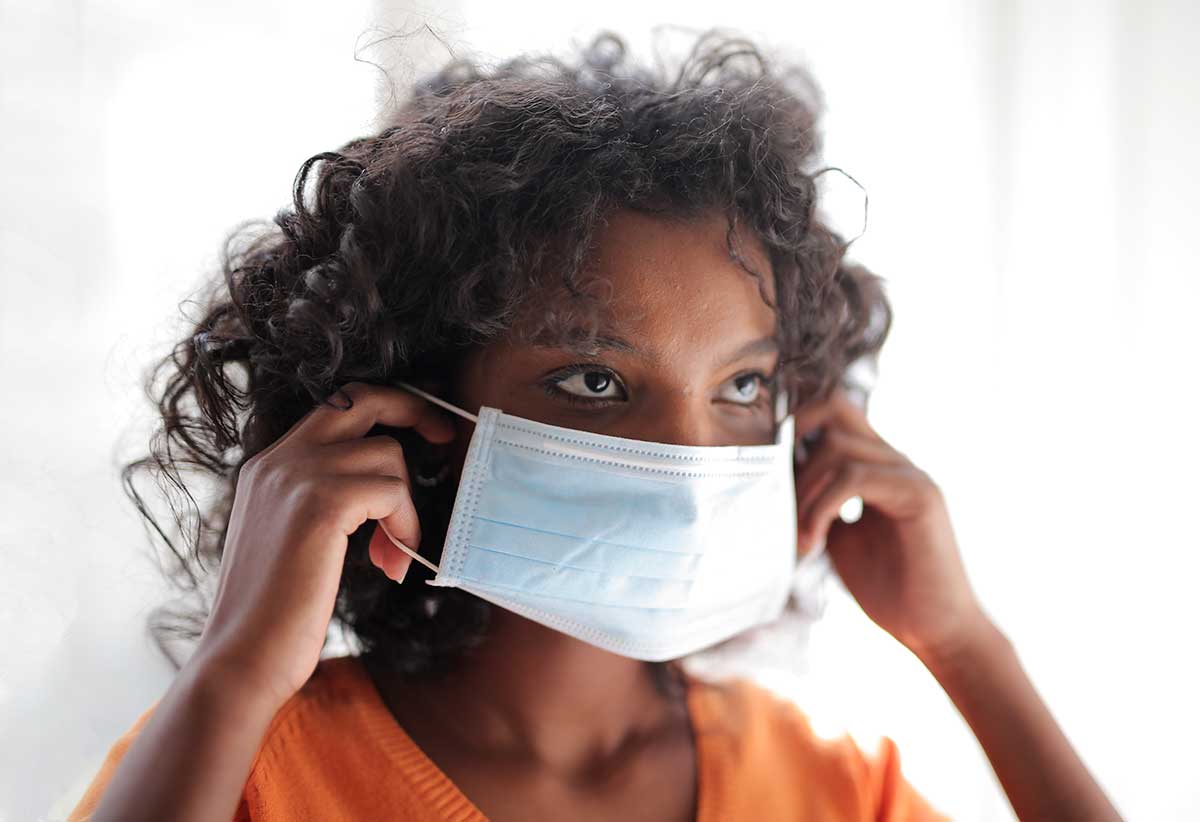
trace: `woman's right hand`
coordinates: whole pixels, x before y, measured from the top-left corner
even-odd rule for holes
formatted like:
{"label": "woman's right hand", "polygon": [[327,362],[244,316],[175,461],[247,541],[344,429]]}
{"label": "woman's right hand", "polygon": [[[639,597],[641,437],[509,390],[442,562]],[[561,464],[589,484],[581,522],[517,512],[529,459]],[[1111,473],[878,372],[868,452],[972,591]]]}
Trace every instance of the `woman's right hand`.
{"label": "woman's right hand", "polygon": [[235,678],[280,706],[307,682],[319,660],[339,587],[348,537],[368,519],[379,520],[370,543],[370,560],[395,581],[403,580],[411,561],[388,536],[417,551],[421,532],[409,488],[409,478],[401,445],[391,436],[364,436],[375,424],[413,428],[430,443],[447,443],[456,435],[453,423],[429,402],[401,389],[350,382],[332,399],[344,408],[348,395],[353,405],[344,410],[323,404],[310,411],[276,442],[244,463],[238,478],[215,596],[193,663]]}

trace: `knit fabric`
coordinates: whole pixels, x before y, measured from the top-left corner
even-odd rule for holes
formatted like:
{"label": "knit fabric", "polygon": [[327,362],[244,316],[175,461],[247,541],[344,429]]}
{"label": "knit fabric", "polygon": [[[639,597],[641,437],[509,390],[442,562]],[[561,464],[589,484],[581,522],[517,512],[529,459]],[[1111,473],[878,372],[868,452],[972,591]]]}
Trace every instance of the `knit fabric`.
{"label": "knit fabric", "polygon": [[[359,659],[349,656],[322,660],[310,681],[280,709],[271,723],[249,774],[234,821],[268,822],[392,820],[396,822],[484,822],[485,816],[398,725]],[[896,744],[884,737],[875,754],[868,756],[846,735],[829,741],[816,735],[801,710],[746,680],[712,683],[689,678],[687,700],[697,747],[698,773],[697,822],[727,822],[731,820],[861,820],[931,822],[944,819],[902,777]],[[70,822],[83,822],[92,814],[121,758],[158,705],[157,701],[114,743],[85,794],[69,817]]]}

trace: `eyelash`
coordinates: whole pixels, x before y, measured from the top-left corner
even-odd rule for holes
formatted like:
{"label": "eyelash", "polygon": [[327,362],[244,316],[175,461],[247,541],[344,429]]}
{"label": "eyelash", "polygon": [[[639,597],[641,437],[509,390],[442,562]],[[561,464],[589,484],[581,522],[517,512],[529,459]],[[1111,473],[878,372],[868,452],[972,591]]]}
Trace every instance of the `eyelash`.
{"label": "eyelash", "polygon": [[581,406],[593,406],[609,404],[614,401],[606,398],[588,398],[560,389],[557,384],[575,375],[596,371],[607,375],[619,385],[624,393],[624,385],[612,370],[600,365],[585,363],[580,363],[563,368],[547,377],[543,383],[543,387],[547,394],[552,397],[566,400],[569,404]]}
{"label": "eyelash", "polygon": [[744,377],[754,377],[759,383],[759,393],[751,403],[732,403],[733,405],[746,408],[751,408],[762,405],[768,405],[772,404],[773,389],[776,381],[775,375],[769,375],[755,370],[754,372],[745,372],[736,375],[730,380],[737,380]]}
{"label": "eyelash", "polygon": [[762,372],[755,371],[737,375],[732,379],[736,379],[746,376],[751,376],[757,379],[760,385],[760,391],[758,401],[765,401],[769,399],[776,381],[775,375],[768,375]]}
{"label": "eyelash", "polygon": [[[566,367],[550,375],[543,381],[542,386],[548,396],[566,400],[569,404],[592,407],[610,404],[617,400],[605,398],[588,398],[558,388],[557,384],[575,375],[594,371],[604,373],[625,391],[624,385],[612,370],[602,365],[583,363]],[[769,401],[772,389],[776,380],[775,375],[767,375],[761,371],[739,373],[730,379],[735,380],[745,377],[755,377],[760,383],[760,394],[752,403],[732,403],[736,405],[749,408]]]}

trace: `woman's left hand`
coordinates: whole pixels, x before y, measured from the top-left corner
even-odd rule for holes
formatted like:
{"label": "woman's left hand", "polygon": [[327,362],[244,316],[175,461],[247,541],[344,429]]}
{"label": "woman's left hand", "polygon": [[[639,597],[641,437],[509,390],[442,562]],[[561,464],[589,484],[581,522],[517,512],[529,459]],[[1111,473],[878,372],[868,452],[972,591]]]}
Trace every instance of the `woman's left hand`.
{"label": "woman's left hand", "polygon": [[[871,426],[863,413],[840,386],[828,399],[799,409],[795,415],[797,447],[802,436],[821,427],[820,439],[809,450],[808,459],[795,465],[799,551],[808,552],[824,533],[826,549],[843,582],[869,617],[927,663],[964,650],[989,624],[967,580],[941,490],[928,475],[882,439]],[[839,518],[839,508],[856,494],[863,502],[862,518],[848,525]]]}

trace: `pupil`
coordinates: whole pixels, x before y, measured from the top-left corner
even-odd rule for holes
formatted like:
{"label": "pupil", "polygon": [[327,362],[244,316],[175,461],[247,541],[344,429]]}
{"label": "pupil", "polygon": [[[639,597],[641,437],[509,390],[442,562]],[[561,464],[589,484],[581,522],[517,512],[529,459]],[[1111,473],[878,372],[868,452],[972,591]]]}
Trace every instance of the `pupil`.
{"label": "pupil", "polygon": [[752,391],[755,385],[755,379],[751,376],[749,375],[739,378],[738,388],[740,393],[743,395],[749,395]]}
{"label": "pupil", "polygon": [[587,372],[584,376],[584,381],[587,388],[592,391],[597,392],[603,392],[608,386],[610,381],[609,376],[601,372]]}

